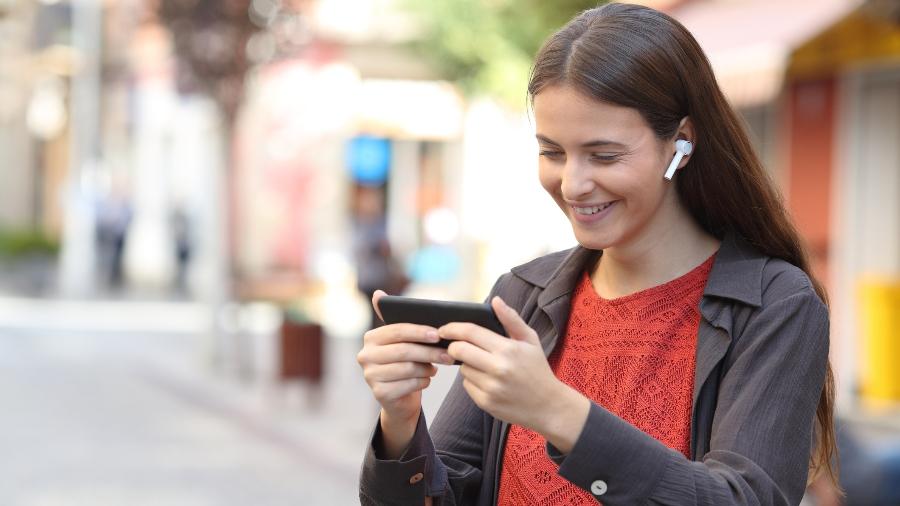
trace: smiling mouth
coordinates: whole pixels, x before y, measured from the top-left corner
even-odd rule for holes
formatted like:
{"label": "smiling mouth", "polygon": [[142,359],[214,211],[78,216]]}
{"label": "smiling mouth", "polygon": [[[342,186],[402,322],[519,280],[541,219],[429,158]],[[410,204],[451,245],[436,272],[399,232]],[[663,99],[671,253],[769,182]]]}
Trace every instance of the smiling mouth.
{"label": "smiling mouth", "polygon": [[604,210],[616,202],[614,201],[605,203],[599,206],[587,207],[582,207],[572,206],[572,207],[576,214],[585,215],[591,215],[596,214]]}

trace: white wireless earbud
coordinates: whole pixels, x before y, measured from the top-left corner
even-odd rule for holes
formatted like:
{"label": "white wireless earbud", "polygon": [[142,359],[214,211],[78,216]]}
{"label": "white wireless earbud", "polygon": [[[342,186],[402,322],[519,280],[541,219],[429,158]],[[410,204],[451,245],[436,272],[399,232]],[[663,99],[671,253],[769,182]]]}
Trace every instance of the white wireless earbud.
{"label": "white wireless earbud", "polygon": [[691,141],[683,140],[677,140],[675,144],[676,152],[664,176],[666,180],[671,180],[682,159],[685,155],[690,155],[693,149]]}

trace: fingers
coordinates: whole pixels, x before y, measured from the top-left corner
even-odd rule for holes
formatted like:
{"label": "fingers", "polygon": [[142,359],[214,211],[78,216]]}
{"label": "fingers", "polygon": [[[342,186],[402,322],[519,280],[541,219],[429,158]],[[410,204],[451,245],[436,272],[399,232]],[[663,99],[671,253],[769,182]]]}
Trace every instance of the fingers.
{"label": "fingers", "polygon": [[487,394],[493,391],[499,383],[493,376],[481,370],[474,368],[468,364],[464,364],[460,366],[460,373],[465,380],[482,392]]}
{"label": "fingers", "polygon": [[378,346],[364,347],[358,356],[358,360],[362,365],[373,364],[388,364],[402,362],[437,363],[452,364],[453,360],[443,348],[427,346],[420,344],[403,342]]}
{"label": "fingers", "polygon": [[364,334],[364,345],[380,345],[403,342],[436,343],[439,341],[437,330],[431,327],[420,325],[401,323],[386,325],[369,331]]}
{"label": "fingers", "polygon": [[493,367],[494,359],[493,355],[489,352],[477,346],[465,341],[453,341],[448,348],[447,352],[452,358],[479,370],[489,370]]}
{"label": "fingers", "polygon": [[486,402],[487,395],[475,382],[463,377],[462,385],[475,404],[484,409]]}
{"label": "fingers", "polygon": [[491,301],[492,306],[498,319],[503,326],[510,338],[535,344],[540,345],[540,341],[535,331],[529,327],[525,321],[520,316],[517,311],[506,304],[499,296],[495,296]]}
{"label": "fingers", "polygon": [[[423,343],[434,343],[438,341],[436,330],[431,327],[408,324],[396,324],[384,326],[366,333],[363,347],[357,355],[357,361],[362,368],[367,382],[380,401],[389,401],[397,398],[391,397],[397,388],[409,393],[415,391],[401,386],[410,384],[409,380],[430,378],[437,371],[432,363],[452,364],[453,360],[442,347],[428,346]],[[377,391],[389,391],[392,395],[384,398]],[[399,386],[394,383],[406,381]]]}
{"label": "fingers", "polygon": [[480,348],[489,352],[494,352],[506,344],[507,338],[504,337],[476,324],[459,322],[454,322],[443,326],[437,330],[438,334],[441,338],[457,341],[466,341]]}
{"label": "fingers", "polygon": [[371,385],[371,389],[375,398],[383,405],[392,402],[417,391],[423,390],[429,386],[431,381],[429,376],[424,378],[409,378],[402,380],[387,382],[377,382]]}
{"label": "fingers", "polygon": [[400,362],[402,363],[379,364],[375,364],[368,368],[364,372],[364,376],[367,382],[371,384],[378,382],[394,382],[414,378],[429,378],[434,376],[437,372],[437,368],[431,364],[411,362]]}
{"label": "fingers", "polygon": [[517,364],[512,361],[498,357],[466,342],[453,342],[448,349],[450,356],[464,363],[460,366],[460,372],[463,376],[479,386],[483,390],[490,390],[489,386],[496,383],[505,381],[516,372]]}

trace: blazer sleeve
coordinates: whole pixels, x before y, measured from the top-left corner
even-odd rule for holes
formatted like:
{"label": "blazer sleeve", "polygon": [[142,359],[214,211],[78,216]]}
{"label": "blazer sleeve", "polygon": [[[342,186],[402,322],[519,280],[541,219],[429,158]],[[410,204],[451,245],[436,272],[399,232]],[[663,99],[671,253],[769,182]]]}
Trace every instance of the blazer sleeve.
{"label": "blazer sleeve", "polygon": [[381,437],[378,423],[365,456],[360,481],[360,499],[362,505],[423,505],[426,496],[431,496],[435,505],[475,504],[480,489],[482,477],[482,457],[485,434],[486,414],[472,402],[457,376],[436,417],[431,431],[427,428],[424,415],[420,414],[415,434],[404,454],[398,460],[388,460],[380,458],[377,444]]}
{"label": "blazer sleeve", "polygon": [[[396,460],[380,459],[378,448],[381,437],[379,420],[364,458],[360,479],[360,499],[362,505],[422,505],[426,496],[433,497],[434,506],[450,506],[476,503],[482,482],[484,449],[493,418],[475,405],[462,385],[462,378],[458,373],[436,416],[430,431],[427,427],[424,415],[420,414],[414,436],[404,453]],[[486,300],[500,292],[500,288],[510,275],[506,274],[497,281]]]}
{"label": "blazer sleeve", "polygon": [[548,444],[549,456],[560,465],[558,474],[593,494],[607,506],[641,504],[670,505],[794,505],[800,503],[806,483],[816,407],[823,387],[829,346],[828,313],[823,303],[807,285],[806,289],[764,304],[748,322],[739,340],[734,343],[733,360],[721,380],[711,434],[710,449],[698,462],[691,461],[598,405],[592,404],[586,424],[569,455],[562,455]]}

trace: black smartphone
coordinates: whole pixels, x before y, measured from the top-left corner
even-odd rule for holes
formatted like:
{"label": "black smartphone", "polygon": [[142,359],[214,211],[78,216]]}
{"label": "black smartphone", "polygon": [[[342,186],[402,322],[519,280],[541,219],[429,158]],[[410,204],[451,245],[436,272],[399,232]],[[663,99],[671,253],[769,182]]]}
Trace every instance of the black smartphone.
{"label": "black smartphone", "polygon": [[[410,323],[431,326],[437,328],[452,322],[467,322],[476,324],[506,337],[505,330],[497,318],[493,310],[488,304],[424,299],[399,296],[384,296],[379,299],[378,306],[385,323],[389,324],[398,323]],[[437,343],[429,345],[447,348],[451,341],[442,339]]]}

